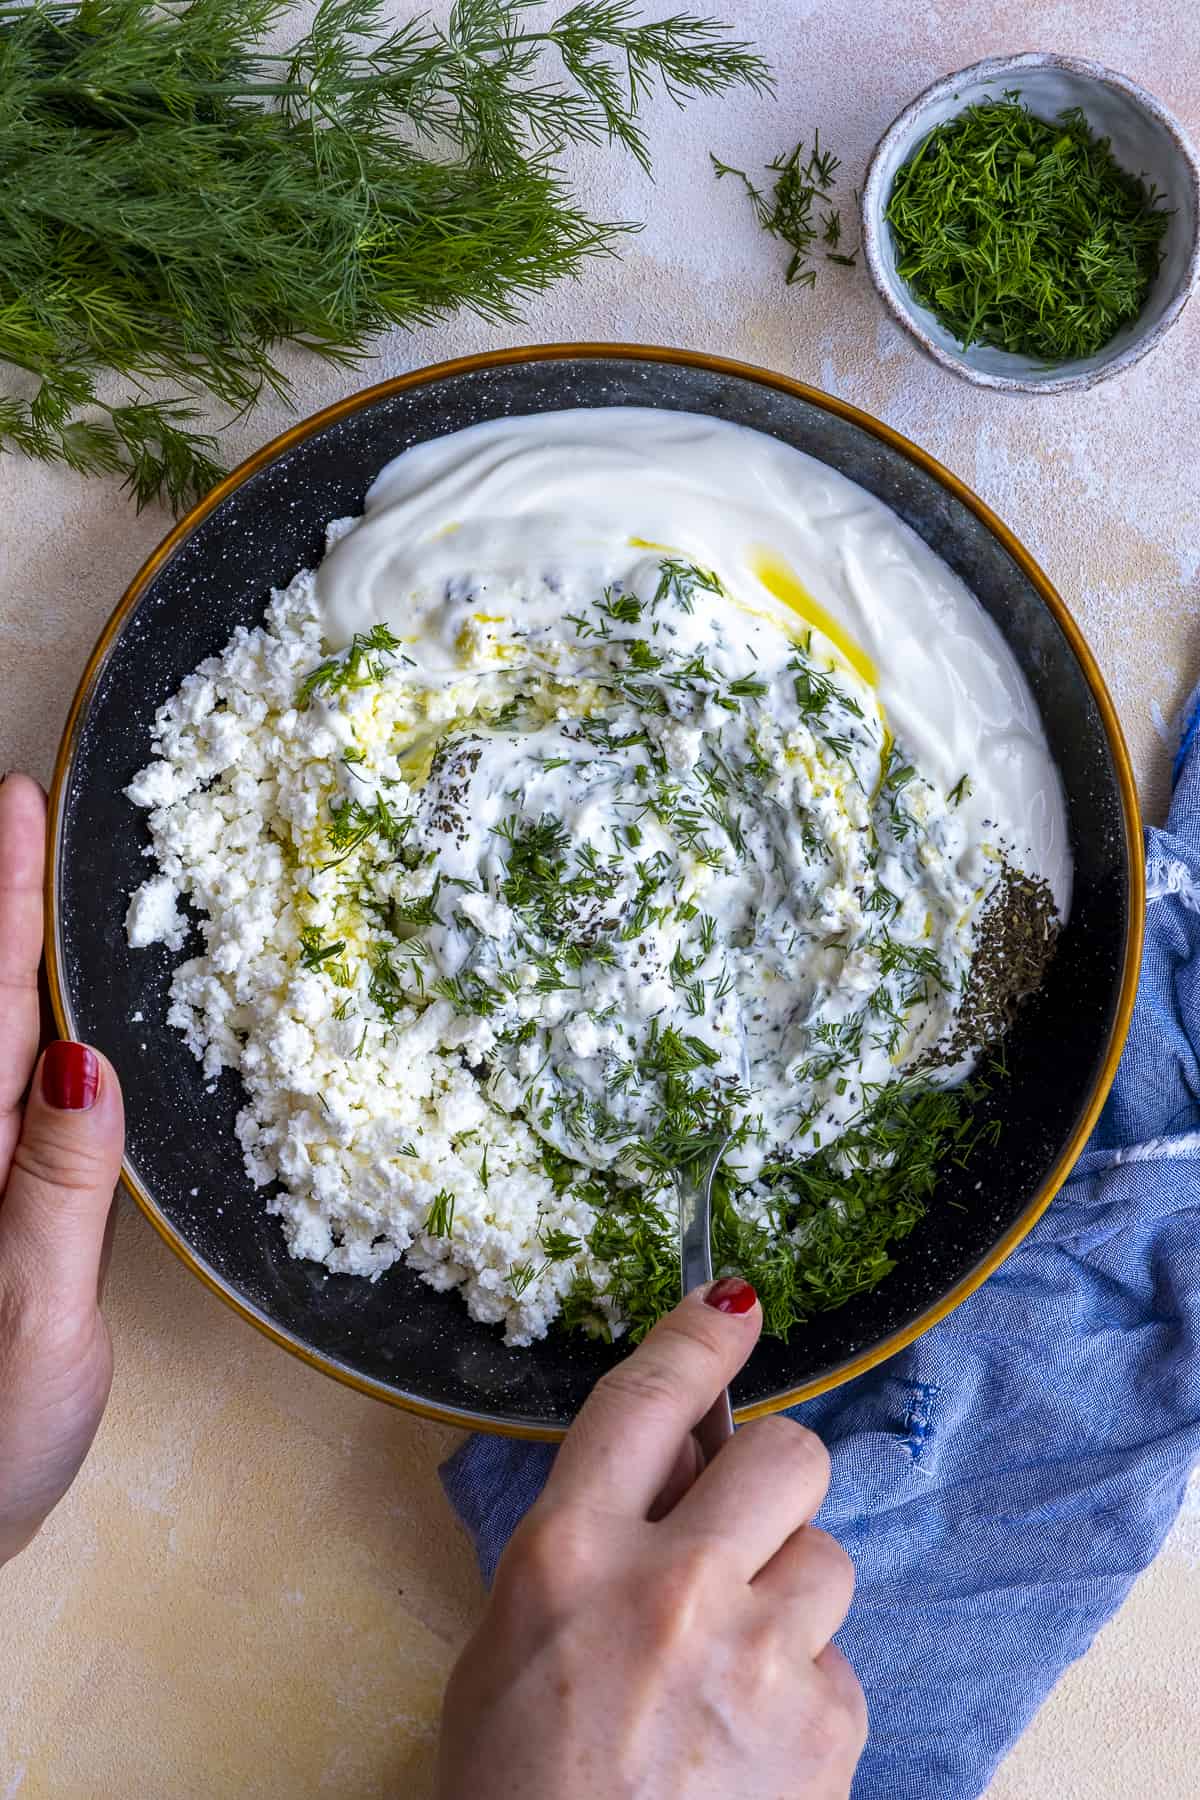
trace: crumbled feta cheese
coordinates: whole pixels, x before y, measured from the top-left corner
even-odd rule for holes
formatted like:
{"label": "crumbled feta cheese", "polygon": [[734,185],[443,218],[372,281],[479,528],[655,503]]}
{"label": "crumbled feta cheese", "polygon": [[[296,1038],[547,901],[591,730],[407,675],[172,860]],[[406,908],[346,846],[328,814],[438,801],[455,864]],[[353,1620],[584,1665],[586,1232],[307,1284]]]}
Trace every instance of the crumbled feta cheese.
{"label": "crumbled feta cheese", "polygon": [[484,893],[469,893],[461,894],[457,903],[458,911],[481,931],[493,938],[502,939],[508,937],[513,928],[513,916],[509,908],[503,903]]}
{"label": "crumbled feta cheese", "polygon": [[131,947],[137,949],[161,942],[173,951],[182,948],[187,934],[187,922],[177,911],[178,889],[170,876],[160,875],[147,880],[134,892],[126,916],[126,932]]}

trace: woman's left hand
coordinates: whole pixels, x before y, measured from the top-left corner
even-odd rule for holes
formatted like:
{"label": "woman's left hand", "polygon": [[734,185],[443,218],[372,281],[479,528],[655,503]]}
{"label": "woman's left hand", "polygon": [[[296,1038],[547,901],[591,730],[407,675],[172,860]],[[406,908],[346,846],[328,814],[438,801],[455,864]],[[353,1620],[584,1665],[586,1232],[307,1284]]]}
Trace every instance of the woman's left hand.
{"label": "woman's left hand", "polygon": [[100,1054],[81,1044],[54,1042],[38,1061],[40,1026],[37,979],[42,949],[42,882],[45,848],[45,800],[36,782],[16,773],[0,781],[0,1564],[25,1546],[66,1491],[88,1453],[107,1399],[113,1370],[110,1339],[99,1309],[114,1185],[118,1179],[123,1141],[123,1107],[115,1071]]}

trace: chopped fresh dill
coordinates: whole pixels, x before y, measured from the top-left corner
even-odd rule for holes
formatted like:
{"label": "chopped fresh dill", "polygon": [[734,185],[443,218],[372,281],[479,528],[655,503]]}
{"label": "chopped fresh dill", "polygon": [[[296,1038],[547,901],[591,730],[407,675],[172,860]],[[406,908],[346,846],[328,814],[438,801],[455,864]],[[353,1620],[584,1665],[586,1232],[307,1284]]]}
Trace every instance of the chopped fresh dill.
{"label": "chopped fresh dill", "polygon": [[877,882],[871,893],[863,902],[863,911],[867,913],[887,913],[893,916],[899,911],[902,903],[901,898],[890,890],[881,882]]}
{"label": "chopped fresh dill", "polygon": [[[380,683],[390,662],[401,643],[385,624],[377,623],[366,634],[355,634],[348,649],[339,655],[325,660],[310,672],[299,685],[300,705],[308,705],[316,694],[332,695]],[[348,752],[342,760],[352,760]]]}
{"label": "chopped fresh dill", "polygon": [[738,678],[728,684],[726,690],[727,694],[737,699],[752,698],[761,698],[769,692],[768,684],[759,678],[747,676]]}
{"label": "chopped fresh dill", "polygon": [[615,623],[636,623],[642,618],[643,604],[635,595],[627,593],[618,594],[611,590],[607,590],[595,609],[605,618]]}
{"label": "chopped fresh dill", "polygon": [[346,946],[345,939],[330,943],[323,943],[320,931],[314,927],[301,928],[299,936],[301,948],[301,966],[307,969],[313,969],[330,960],[340,957]]}
{"label": "chopped fresh dill", "polygon": [[398,816],[383,795],[377,795],[369,806],[353,798],[344,797],[331,804],[327,839],[330,847],[341,853],[321,864],[322,869],[338,868],[360,845],[377,836],[385,846],[393,850],[400,844],[410,828],[411,821],[408,816]]}
{"label": "chopped fresh dill", "polygon": [[1036,116],[1015,92],[968,106],[928,134],[894,177],[886,212],[895,245],[898,272],[916,297],[964,349],[978,343],[1054,365],[1094,355],[1140,312],[1157,273],[1169,220],[1162,195],[1116,163],[1107,138],[1097,137],[1080,109],[1063,110],[1053,121]]}
{"label": "chopped fresh dill", "polygon": [[802,716],[807,720],[819,719],[834,705],[844,705],[845,697],[841,689],[829,676],[821,674],[812,667],[806,656],[796,655],[789,664],[794,676],[793,685],[795,700]]}
{"label": "chopped fresh dill", "polygon": [[659,564],[659,577],[653,600],[654,606],[670,600],[687,612],[692,612],[695,592],[698,590],[721,594],[723,590],[719,577],[714,571],[702,569],[692,563],[668,557]]}
{"label": "chopped fresh dill", "polygon": [[452,978],[442,978],[432,983],[431,992],[436,996],[448,1000],[462,1014],[487,1017],[495,1013],[501,1005],[502,995],[475,971],[465,971]]}
{"label": "chopped fresh dill", "polygon": [[577,1238],[559,1228],[542,1229],[540,1240],[547,1262],[551,1263],[568,1261],[580,1254],[583,1248],[581,1241]]}
{"label": "chopped fresh dill", "polygon": [[661,667],[664,659],[662,655],[654,651],[648,643],[643,640],[631,640],[626,643],[625,652],[630,667],[641,673],[653,672]]}
{"label": "chopped fresh dill", "polygon": [[429,1236],[449,1238],[452,1234],[455,1211],[455,1197],[450,1190],[443,1188],[436,1194],[427,1214],[423,1229]]}
{"label": "chopped fresh dill", "polygon": [[[300,965],[303,969],[311,971],[319,970],[330,978],[336,985],[349,988],[353,985],[354,974],[349,961],[345,957],[346,941],[341,939],[328,943],[323,942],[321,933],[316,927],[303,927],[299,935],[301,948]],[[347,995],[345,1004],[351,998]]]}
{"label": "chopped fresh dill", "polygon": [[[787,285],[814,287],[817,272],[812,262],[818,243],[826,245],[825,260],[853,267],[857,258],[840,250],[842,231],[840,211],[827,203],[841,159],[820,147],[819,132],[814,131],[812,149],[805,155],[803,139],[789,152],[778,155],[768,166],[767,173],[775,176],[769,194],[760,190],[744,171],[728,164],[709,152],[716,179],[729,175],[740,181],[749,197],[761,229],[781,242],[792,252],[784,274]],[[825,211],[817,213],[818,205],[825,205]]]}
{"label": "chopped fresh dill", "polygon": [[442,882],[440,870],[435,876],[433,887],[427,895],[400,901],[394,900],[391,904],[391,912],[394,925],[421,927],[436,923],[438,916],[438,900]]}

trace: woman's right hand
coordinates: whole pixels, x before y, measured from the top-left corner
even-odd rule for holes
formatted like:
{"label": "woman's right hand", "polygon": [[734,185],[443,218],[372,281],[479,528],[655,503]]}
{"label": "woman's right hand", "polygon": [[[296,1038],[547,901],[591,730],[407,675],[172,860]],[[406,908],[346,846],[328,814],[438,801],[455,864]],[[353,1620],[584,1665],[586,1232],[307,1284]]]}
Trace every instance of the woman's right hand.
{"label": "woman's right hand", "polygon": [[112,1351],[100,1306],[113,1193],[122,1160],[123,1104],[115,1071],[100,1054],[81,1044],[56,1042],[39,1061],[38,971],[42,948],[42,879],[46,824],[44,797],[35,782],[19,774],[0,780],[0,1564],[23,1548],[67,1490],[90,1447],[106,1402],[112,1371]]}
{"label": "woman's right hand", "polygon": [[546,1488],[513,1537],[499,1569],[486,1616],[451,1677],[443,1716],[439,1795],[448,1800],[699,1800],[721,1792],[746,1800],[845,1800],[866,1735],[866,1708],[857,1679],[831,1639],[846,1615],[853,1587],[852,1564],[833,1539],[809,1524],[829,1486],[828,1454],[816,1436],[785,1417],[767,1417],[740,1430],[705,1469],[690,1430],[747,1358],[761,1330],[761,1310],[745,1282],[726,1281],[691,1295],[594,1389],[562,1446]]}

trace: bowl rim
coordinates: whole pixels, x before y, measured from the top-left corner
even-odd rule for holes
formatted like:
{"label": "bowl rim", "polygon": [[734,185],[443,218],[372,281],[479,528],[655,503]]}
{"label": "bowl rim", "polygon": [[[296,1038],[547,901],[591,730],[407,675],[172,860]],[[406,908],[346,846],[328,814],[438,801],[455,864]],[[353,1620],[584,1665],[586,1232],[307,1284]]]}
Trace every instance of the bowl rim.
{"label": "bowl rim", "polygon": [[[911,1322],[817,1378],[736,1411],[739,1424],[781,1410],[843,1384],[896,1354],[953,1311],[1006,1259],[1032,1228],[1066,1179],[1092,1129],[1110,1088],[1130,1024],[1141,960],[1145,905],[1144,861],[1139,802],[1130,758],[1116,711],[1094,656],[1064,601],[1030,553],[985,503],[933,456],[866,411],[787,375],[739,361],[687,349],[615,342],[566,342],[517,347],[444,360],[357,391],[294,425],[247,458],[176,523],[135,574],[99,635],[74,694],[58,750],[49,795],[44,903],[46,969],[55,1027],[63,1038],[75,1035],[59,944],[59,874],[63,842],[64,800],[90,701],[111,650],[150,582],[226,497],[293,446],[386,398],[468,373],[533,363],[615,359],[697,368],[742,379],[803,400],[868,432],[932,476],[990,530],[1033,586],[1064,634],[1093,694],[1114,761],[1121,798],[1128,880],[1128,920],[1117,1005],[1097,1076],[1064,1149],[1017,1219],[979,1263]],[[336,1357],[317,1351],[236,1292],[186,1243],[125,1158],[120,1182],[165,1243],[205,1286],[275,1344],[351,1388],[435,1422],[516,1438],[558,1441],[567,1428],[499,1419],[474,1409],[439,1405],[358,1372]]]}
{"label": "bowl rim", "polygon": [[[864,254],[874,286],[890,312],[935,362],[975,384],[995,391],[1037,395],[1084,391],[1130,368],[1157,347],[1180,316],[1200,281],[1200,159],[1179,117],[1131,78],[1092,60],[1037,50],[989,57],[933,81],[900,112],[879,139],[869,161],[860,201],[860,223]],[[1187,169],[1197,226],[1186,265],[1175,293],[1155,325],[1135,336],[1116,356],[1098,368],[1083,371],[1071,362],[1061,366],[1068,372],[1039,381],[973,368],[963,352],[947,350],[927,333],[908,305],[895,297],[884,269],[881,242],[885,231],[884,160],[897,141],[918,123],[928,107],[972,81],[993,80],[1036,68],[1056,68],[1117,90],[1160,125],[1172,136]]]}

